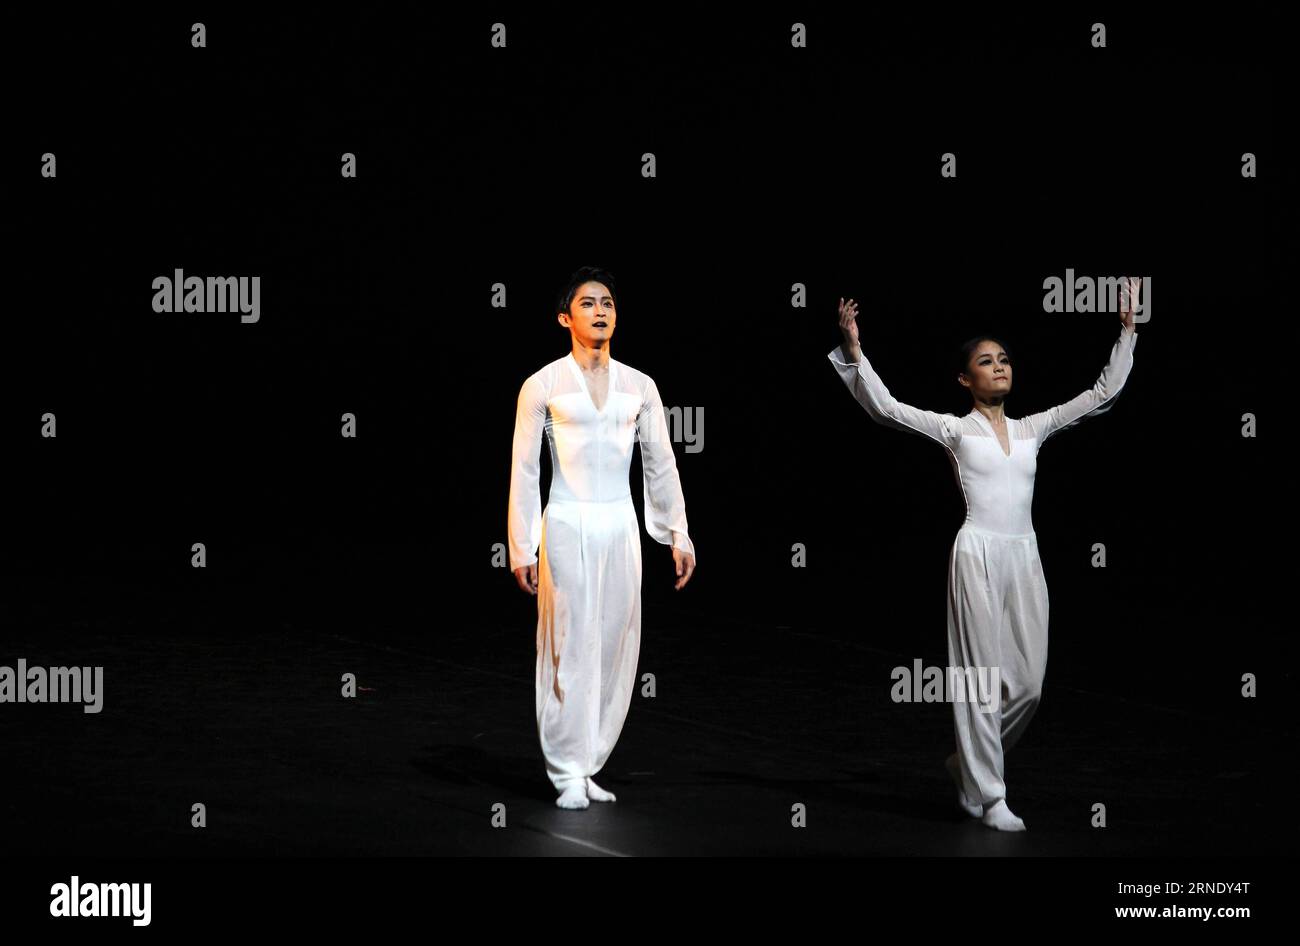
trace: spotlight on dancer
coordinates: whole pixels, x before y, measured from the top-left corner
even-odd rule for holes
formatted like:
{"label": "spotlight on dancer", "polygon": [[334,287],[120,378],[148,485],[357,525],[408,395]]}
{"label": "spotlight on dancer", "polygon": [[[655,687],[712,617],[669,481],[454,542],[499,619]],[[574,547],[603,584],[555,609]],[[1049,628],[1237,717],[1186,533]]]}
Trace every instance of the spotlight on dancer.
{"label": "spotlight on dancer", "polygon": [[[537,596],[536,716],[543,757],[561,809],[585,809],[590,801],[613,802],[616,797],[593,782],[621,734],[635,686],[640,639],[642,564],[639,525],[629,485],[632,450],[640,442],[647,533],[671,549],[678,591],[688,583],[695,568],[695,550],[689,537],[684,500],[663,406],[656,384],[648,375],[610,357],[610,346],[616,323],[617,290],[611,273],[586,266],[575,273],[557,298],[557,321],[569,333],[570,353],[544,366],[525,381],[518,397],[508,509],[509,564],[521,589]],[[549,447],[552,475],[547,505],[543,511],[540,494],[540,447],[544,435]]]}
{"label": "spotlight on dancer", "polygon": [[950,666],[972,679],[971,671],[998,667],[1003,685],[988,708],[969,700],[953,700],[957,751],[945,761],[963,811],[999,831],[1024,831],[1026,825],[1008,808],[1003,756],[1022,736],[1039,703],[1047,656],[1049,598],[1031,517],[1037,453],[1050,436],[1111,408],[1130,374],[1136,340],[1133,307],[1140,281],[1133,281],[1121,304],[1122,328],[1100,377],[1090,389],[1052,409],[1020,418],[1007,417],[1004,406],[1012,388],[1012,362],[1004,345],[996,339],[979,335],[962,345],[957,381],[972,394],[973,408],[963,417],[918,409],[895,399],[860,350],[856,301],[839,299],[839,323],[844,343],[828,356],[847,388],[875,422],[936,441],[945,448],[968,509],[950,552],[947,591],[947,634]]}

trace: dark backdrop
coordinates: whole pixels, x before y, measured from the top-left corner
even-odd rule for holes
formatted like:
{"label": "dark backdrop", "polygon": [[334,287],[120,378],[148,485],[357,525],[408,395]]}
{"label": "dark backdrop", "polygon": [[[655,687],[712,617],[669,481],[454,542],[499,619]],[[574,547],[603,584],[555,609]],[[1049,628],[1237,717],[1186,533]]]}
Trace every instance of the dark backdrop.
{"label": "dark backdrop", "polygon": [[[936,444],[873,425],[830,369],[838,296],[860,299],[863,348],[897,398],[922,407],[964,414],[971,404],[950,369],[955,345],[978,331],[998,334],[1016,356],[1012,417],[1060,404],[1095,382],[1119,328],[1115,315],[1044,314],[1041,281],[1049,275],[1138,273],[1153,278],[1153,318],[1142,326],[1131,379],[1114,409],[1052,439],[1040,455],[1034,517],[1051,592],[1052,632],[1044,716],[1056,685],[1121,700],[1158,742],[1162,727],[1216,720],[1286,739],[1295,684],[1290,623],[1274,604],[1290,578],[1289,373],[1295,339],[1286,300],[1294,191],[1273,83],[1281,61],[1273,27],[1110,15],[856,17],[827,11],[689,12],[614,21],[601,14],[359,12],[234,19],[219,14],[33,22],[12,35],[39,68],[6,63],[15,100],[7,148],[10,312],[3,385],[9,487],[3,547],[5,662],[82,663],[59,629],[253,643],[282,626],[437,652],[529,680],[536,606],[491,559],[504,539],[514,401],[524,377],[569,349],[550,302],[573,268],[599,263],[619,277],[619,317],[612,355],[654,377],[666,404],[704,412],[704,451],[677,454],[700,568],[686,591],[674,594],[668,548],[645,542],[643,670],[683,659],[694,675],[661,682],[660,708],[689,712],[693,688],[710,687],[720,721],[740,721],[750,700],[807,700],[805,684],[847,673],[879,687],[897,663],[944,663],[944,568],[963,508],[946,456]],[[262,317],[151,312],[151,280],[178,267],[193,275],[261,275]],[[851,731],[850,752],[871,753],[872,731],[898,708],[867,700],[800,710],[799,720]],[[852,663],[800,658],[808,643],[861,647]],[[1262,766],[1209,745],[1204,771]],[[52,727],[45,776],[72,765]],[[507,19],[509,50],[488,47],[487,22]],[[807,22],[810,49],[789,48],[790,21]],[[58,153],[57,181],[35,176],[44,150]],[[1090,20],[1107,21],[1109,49],[1090,48]],[[208,23],[208,50],[188,47],[192,19]],[[1243,672],[1261,675],[1259,700],[1238,695]],[[357,153],[359,178],[339,177],[340,152]],[[339,438],[343,411],[358,415],[359,438]],[[958,178],[939,178],[942,152],[957,153]],[[1258,155],[1259,179],[1241,178],[1242,152]],[[193,541],[207,543],[208,568],[189,567]],[[43,412],[58,415],[58,439],[38,435]],[[936,744],[950,736],[946,709],[933,715]],[[643,151],[657,154],[658,178],[640,177]],[[507,284],[508,308],[489,306],[492,283]],[[1106,543],[1108,568],[1090,567],[1092,543]],[[1240,437],[1244,413],[1258,416],[1259,438]],[[790,307],[794,282],[807,285],[807,308]],[[807,546],[807,568],[790,567],[793,544]]]}

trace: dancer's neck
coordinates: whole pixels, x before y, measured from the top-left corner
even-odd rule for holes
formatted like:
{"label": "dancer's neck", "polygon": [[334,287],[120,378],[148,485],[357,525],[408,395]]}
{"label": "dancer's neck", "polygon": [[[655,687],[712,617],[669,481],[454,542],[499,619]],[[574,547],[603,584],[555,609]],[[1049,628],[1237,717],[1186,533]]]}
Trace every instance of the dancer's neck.
{"label": "dancer's neck", "polygon": [[589,348],[575,342],[572,353],[575,360],[583,371],[596,372],[608,369],[610,358],[609,345],[598,348]]}

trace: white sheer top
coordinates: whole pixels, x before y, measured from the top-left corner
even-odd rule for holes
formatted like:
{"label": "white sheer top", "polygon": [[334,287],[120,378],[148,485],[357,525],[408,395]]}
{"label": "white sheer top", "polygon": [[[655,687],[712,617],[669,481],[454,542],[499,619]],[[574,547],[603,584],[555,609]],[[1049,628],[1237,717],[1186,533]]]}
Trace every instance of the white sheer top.
{"label": "white sheer top", "polygon": [[1033,534],[1031,512],[1037,452],[1050,436],[1111,408],[1127,380],[1133,361],[1136,333],[1123,327],[1103,371],[1092,387],[1061,405],[1019,419],[1006,418],[1010,452],[1005,451],[987,418],[975,408],[965,416],[927,411],[896,401],[863,355],[856,365],[847,361],[842,345],[827,355],[840,377],[872,419],[884,425],[924,436],[945,447],[967,507],[965,523],[993,532],[1012,535]]}
{"label": "white sheer top", "polygon": [[571,352],[540,369],[525,381],[519,394],[513,444],[508,519],[510,569],[536,563],[541,534],[540,449],[543,433],[549,445],[552,475],[548,502],[615,502],[631,500],[629,473],[634,443],[640,442],[646,530],[656,541],[695,554],[688,530],[684,499],[662,402],[655,382],[647,375],[610,357],[608,394],[601,409],[597,410],[577,361]]}

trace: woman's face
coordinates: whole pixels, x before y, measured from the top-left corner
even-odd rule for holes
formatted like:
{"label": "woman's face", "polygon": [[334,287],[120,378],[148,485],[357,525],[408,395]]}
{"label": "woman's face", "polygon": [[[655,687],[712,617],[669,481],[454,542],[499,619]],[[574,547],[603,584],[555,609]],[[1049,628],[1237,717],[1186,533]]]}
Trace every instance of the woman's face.
{"label": "woman's face", "polygon": [[990,340],[981,342],[969,360],[965,378],[962,383],[969,388],[974,396],[983,401],[995,401],[1009,393],[1012,385],[1012,370],[1009,357],[1000,344]]}

